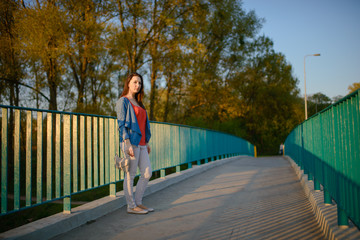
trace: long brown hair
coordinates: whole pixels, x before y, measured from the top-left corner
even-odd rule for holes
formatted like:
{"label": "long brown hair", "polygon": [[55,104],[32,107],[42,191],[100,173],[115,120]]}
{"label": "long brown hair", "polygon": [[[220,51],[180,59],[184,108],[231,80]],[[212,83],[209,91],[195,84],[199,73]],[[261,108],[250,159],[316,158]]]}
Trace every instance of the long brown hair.
{"label": "long brown hair", "polygon": [[143,79],[141,75],[135,72],[136,73],[133,73],[129,74],[124,83],[124,86],[123,91],[120,97],[126,96],[128,94],[129,90],[129,84],[132,78],[136,76],[140,78],[141,80],[141,87],[139,92],[135,94],[135,99],[140,106],[144,109],[145,109],[145,106],[144,106],[142,101],[144,97],[144,94]]}

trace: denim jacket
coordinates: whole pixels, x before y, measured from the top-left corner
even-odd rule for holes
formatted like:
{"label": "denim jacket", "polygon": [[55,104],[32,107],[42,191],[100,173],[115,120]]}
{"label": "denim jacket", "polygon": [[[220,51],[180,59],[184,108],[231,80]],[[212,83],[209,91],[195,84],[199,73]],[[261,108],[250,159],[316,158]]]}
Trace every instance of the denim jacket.
{"label": "denim jacket", "polygon": [[[121,97],[116,103],[115,109],[117,113],[118,131],[119,129],[120,142],[124,141],[125,139],[129,139],[131,144],[137,146],[139,145],[142,136],[136,116],[135,112],[129,100],[125,97]],[[145,138],[145,142],[148,143],[151,136],[149,120],[147,115],[146,121]]]}

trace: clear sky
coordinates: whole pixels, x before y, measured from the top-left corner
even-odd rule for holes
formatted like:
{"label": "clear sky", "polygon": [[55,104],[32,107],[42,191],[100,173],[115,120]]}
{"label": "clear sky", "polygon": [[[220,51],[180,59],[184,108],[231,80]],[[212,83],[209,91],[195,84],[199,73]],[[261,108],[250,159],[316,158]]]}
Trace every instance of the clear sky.
{"label": "clear sky", "polygon": [[348,94],[348,86],[356,82],[360,82],[360,0],[242,0],[243,6],[247,11],[254,10],[257,16],[266,19],[260,34],[264,34],[274,41],[274,50],[283,53],[288,62],[293,66],[294,76],[298,78],[301,95],[304,95],[304,55],[311,54],[321,53],[320,57],[311,56],[306,58],[306,90],[308,95],[320,92],[331,98],[340,95],[344,96]]}

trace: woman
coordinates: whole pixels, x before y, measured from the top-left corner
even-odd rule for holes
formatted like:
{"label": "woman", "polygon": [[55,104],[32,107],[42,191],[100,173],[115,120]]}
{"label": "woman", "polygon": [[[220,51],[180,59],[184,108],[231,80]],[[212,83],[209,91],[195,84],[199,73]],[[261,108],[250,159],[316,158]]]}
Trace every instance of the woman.
{"label": "woman", "polygon": [[[148,143],[151,137],[150,126],[146,110],[142,102],[144,96],[143,81],[142,76],[136,73],[133,73],[128,76],[125,82],[123,91],[120,98],[116,104],[116,109],[122,150],[130,159],[130,164],[129,171],[125,173],[123,187],[128,207],[126,212],[137,214],[145,214],[154,210],[143,205],[142,200],[145,189],[152,174],[152,171],[149,158],[149,154],[151,150]],[[133,191],[133,184],[136,174],[138,165],[140,170],[141,175],[136,187],[135,197]]]}

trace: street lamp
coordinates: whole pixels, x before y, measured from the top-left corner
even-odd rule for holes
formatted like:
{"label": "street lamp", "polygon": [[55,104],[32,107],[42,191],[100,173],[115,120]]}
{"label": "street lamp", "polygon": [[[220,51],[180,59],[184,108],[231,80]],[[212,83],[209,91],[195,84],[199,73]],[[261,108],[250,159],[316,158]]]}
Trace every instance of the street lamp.
{"label": "street lamp", "polygon": [[305,99],[304,97],[305,105],[305,121],[308,117],[307,110],[307,102],[306,87],[306,77],[305,64],[305,60],[307,56],[320,56],[319,52],[318,54],[313,54],[305,55],[304,58],[304,85]]}

